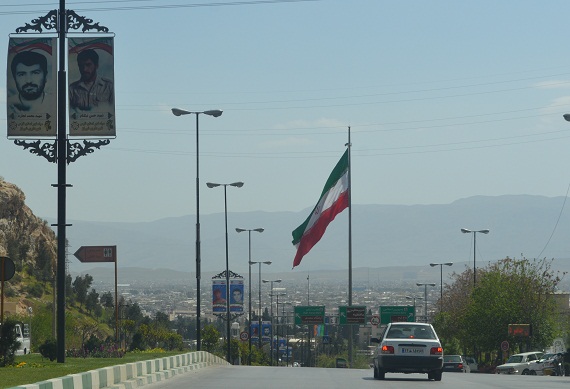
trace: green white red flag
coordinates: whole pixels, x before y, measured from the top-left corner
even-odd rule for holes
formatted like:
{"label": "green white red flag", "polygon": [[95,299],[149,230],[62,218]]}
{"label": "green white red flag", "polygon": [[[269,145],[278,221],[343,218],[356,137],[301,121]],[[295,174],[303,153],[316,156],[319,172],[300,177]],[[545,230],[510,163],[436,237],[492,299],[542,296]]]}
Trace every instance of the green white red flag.
{"label": "green white red flag", "polygon": [[349,206],[349,181],[348,177],[349,171],[348,149],[347,149],[331,173],[324,187],[318,202],[309,216],[304,222],[292,232],[293,239],[292,243],[296,246],[297,252],[293,264],[293,268],[299,265],[302,259],[322,237],[328,225],[333,221],[336,216]]}

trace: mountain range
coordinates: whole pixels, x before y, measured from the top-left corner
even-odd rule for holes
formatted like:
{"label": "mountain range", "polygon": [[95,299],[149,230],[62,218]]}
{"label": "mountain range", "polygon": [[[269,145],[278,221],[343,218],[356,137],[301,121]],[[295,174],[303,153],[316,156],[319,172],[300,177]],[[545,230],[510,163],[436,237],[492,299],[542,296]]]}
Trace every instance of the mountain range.
{"label": "mountain range", "polygon": [[[506,195],[502,196],[476,196],[458,200],[448,204],[426,205],[353,205],[351,214],[352,234],[352,268],[373,268],[426,266],[431,262],[452,262],[472,266],[474,250],[474,235],[476,239],[476,261],[481,263],[506,258],[553,258],[566,266],[569,256],[570,244],[566,238],[570,235],[570,214],[566,207],[566,197],[549,197],[525,195]],[[248,271],[249,246],[247,232],[237,233],[235,227],[247,229],[264,228],[263,233],[251,232],[251,260],[256,261],[272,261],[271,266],[263,266],[263,273],[300,273],[342,270],[348,267],[349,213],[346,209],[329,226],[323,238],[304,258],[299,266],[291,270],[295,249],[291,242],[291,233],[309,215],[311,208],[298,212],[256,212],[228,213],[228,256],[230,270],[245,275]],[[71,254],[82,246],[117,245],[118,268],[166,269],[178,272],[195,272],[195,215],[189,215],[146,222],[97,222],[68,219],[67,235],[70,246],[69,267],[72,272],[84,272],[99,265],[79,263]],[[216,273],[225,270],[225,232],[224,213],[201,215],[201,256],[202,272]],[[490,229],[488,234],[462,234],[460,228],[473,230]]]}

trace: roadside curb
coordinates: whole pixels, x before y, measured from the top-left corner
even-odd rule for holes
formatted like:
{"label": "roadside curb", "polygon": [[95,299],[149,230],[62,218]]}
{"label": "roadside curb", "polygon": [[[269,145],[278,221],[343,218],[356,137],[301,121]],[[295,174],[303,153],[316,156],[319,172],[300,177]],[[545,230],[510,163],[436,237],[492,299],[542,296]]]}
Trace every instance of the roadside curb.
{"label": "roadside curb", "polygon": [[73,374],[32,384],[17,386],[8,389],[132,389],[152,383],[163,381],[176,375],[214,365],[229,365],[227,361],[219,357],[204,351],[198,351],[185,354],[130,363],[102,368],[81,373]]}

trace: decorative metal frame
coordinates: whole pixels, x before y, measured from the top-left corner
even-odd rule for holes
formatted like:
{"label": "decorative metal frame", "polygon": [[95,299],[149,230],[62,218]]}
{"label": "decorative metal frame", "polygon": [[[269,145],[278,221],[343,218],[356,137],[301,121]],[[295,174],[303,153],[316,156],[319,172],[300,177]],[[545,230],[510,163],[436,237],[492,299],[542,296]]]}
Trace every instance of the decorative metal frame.
{"label": "decorative metal frame", "polygon": [[[245,314],[245,312],[236,313],[234,312],[230,312],[230,321],[235,319]],[[212,279],[226,279],[226,272],[225,270],[218,274],[213,276]],[[227,313],[225,312],[223,313],[213,313],[213,315],[225,321],[227,320]],[[243,279],[244,277],[230,270],[229,273],[229,278],[236,279],[234,278],[239,278]],[[229,298],[229,296],[226,297]]]}
{"label": "decorative metal frame", "polygon": [[[57,163],[57,140],[41,143],[41,140],[14,139],[14,144],[28,150],[31,153],[45,158],[48,162]],[[99,149],[103,146],[110,144],[110,138],[90,140],[83,139],[83,145],[74,140],[70,141],[68,137],[67,142],[67,164],[74,162],[80,157],[93,153],[95,149]],[[72,10],[66,10],[66,32],[71,29],[76,30],[80,30],[83,32],[94,31],[102,33],[108,33],[109,29],[105,26],[101,26],[98,22],[94,23],[92,19],[81,16]],[[16,33],[41,33],[45,30],[57,30],[58,10],[51,10],[45,16],[39,17],[24,25],[16,29]]]}

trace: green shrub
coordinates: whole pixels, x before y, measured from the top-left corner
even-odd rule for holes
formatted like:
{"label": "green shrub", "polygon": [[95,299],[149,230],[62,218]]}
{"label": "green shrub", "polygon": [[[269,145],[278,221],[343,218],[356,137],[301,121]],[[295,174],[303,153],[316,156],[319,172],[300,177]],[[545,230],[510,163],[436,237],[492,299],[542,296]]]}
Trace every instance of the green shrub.
{"label": "green shrub", "polygon": [[15,329],[16,322],[8,318],[0,327],[0,367],[8,366],[14,363],[15,357],[15,353],[20,346],[20,342],[17,341]]}
{"label": "green shrub", "polygon": [[51,361],[55,360],[57,356],[57,352],[56,341],[53,339],[49,339],[39,346],[39,351],[41,355],[45,358],[47,358]]}

